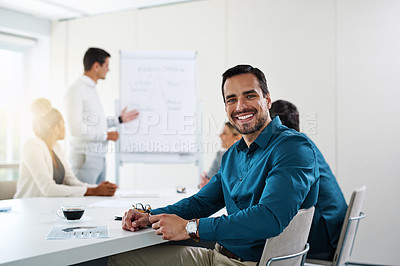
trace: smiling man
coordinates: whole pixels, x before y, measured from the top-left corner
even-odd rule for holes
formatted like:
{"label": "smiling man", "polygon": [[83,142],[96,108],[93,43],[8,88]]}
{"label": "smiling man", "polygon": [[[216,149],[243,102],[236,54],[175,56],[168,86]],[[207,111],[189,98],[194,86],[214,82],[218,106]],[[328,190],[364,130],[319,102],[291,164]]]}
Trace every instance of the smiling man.
{"label": "smiling man", "polygon": [[[191,197],[184,199],[173,205],[153,210],[154,215],[150,216],[131,209],[125,213],[122,223],[123,230],[135,231],[150,224],[165,240],[183,240],[191,238],[217,242],[214,250],[203,248],[171,245],[150,247],[113,256],[109,260],[109,265],[256,265],[260,259],[266,239],[279,235],[301,208],[309,208],[317,202],[319,175],[315,149],[308,138],[293,130],[283,126],[278,118],[271,120],[269,113],[271,101],[264,74],[258,69],[248,65],[239,65],[227,70],[223,75],[222,90],[226,112],[231,124],[243,135],[242,139],[234,144],[223,156],[220,170],[203,189]],[[225,206],[228,215],[215,218],[209,216]]]}
{"label": "smiling man", "polygon": [[271,101],[264,75],[258,69],[254,68],[254,73],[248,73],[237,75],[230,77],[236,69],[229,70],[224,74],[223,83],[224,83],[222,91],[224,97],[226,113],[233,126],[242,134],[246,136],[244,139],[249,146],[259,134],[271,121],[268,110],[271,105]]}

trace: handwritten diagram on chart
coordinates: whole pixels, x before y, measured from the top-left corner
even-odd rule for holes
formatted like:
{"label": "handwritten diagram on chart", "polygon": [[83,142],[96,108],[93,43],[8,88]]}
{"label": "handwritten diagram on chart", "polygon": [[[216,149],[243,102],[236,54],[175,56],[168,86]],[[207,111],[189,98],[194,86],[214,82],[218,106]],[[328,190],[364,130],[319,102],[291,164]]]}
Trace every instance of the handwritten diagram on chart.
{"label": "handwritten diagram on chart", "polygon": [[196,110],[197,65],[196,52],[185,52],[168,51],[164,52],[144,51],[121,51],[121,85],[120,98],[121,108],[128,106],[128,109],[137,109],[140,113],[139,119],[123,125],[121,129],[120,148],[122,152],[176,152],[183,153],[196,151],[196,129],[197,115]]}

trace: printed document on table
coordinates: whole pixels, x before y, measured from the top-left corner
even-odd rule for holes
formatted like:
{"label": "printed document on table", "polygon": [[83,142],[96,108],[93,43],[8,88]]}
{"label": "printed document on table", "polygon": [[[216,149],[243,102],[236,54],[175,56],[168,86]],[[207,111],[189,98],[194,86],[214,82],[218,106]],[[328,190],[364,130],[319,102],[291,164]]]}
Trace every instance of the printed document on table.
{"label": "printed document on table", "polygon": [[53,226],[47,235],[46,239],[50,240],[61,239],[79,239],[100,238],[106,238],[110,237],[109,232],[108,226]]}

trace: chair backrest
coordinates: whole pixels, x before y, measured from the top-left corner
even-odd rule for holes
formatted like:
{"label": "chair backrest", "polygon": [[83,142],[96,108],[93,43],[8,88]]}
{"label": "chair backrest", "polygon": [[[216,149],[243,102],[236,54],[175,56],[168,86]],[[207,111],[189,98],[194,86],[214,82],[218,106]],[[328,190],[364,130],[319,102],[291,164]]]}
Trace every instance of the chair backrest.
{"label": "chair backrest", "polygon": [[16,180],[11,180],[13,181],[0,181],[0,200],[11,199],[12,199],[16,192],[17,182]]}
{"label": "chair backrest", "polygon": [[[280,235],[267,239],[261,259],[259,265],[266,265],[269,259],[276,257],[289,255],[297,253],[304,250],[306,245],[311,225],[313,218],[314,211],[314,207],[307,209],[300,209],[298,213],[294,217],[289,224]],[[286,266],[301,265],[302,261],[302,257],[297,257],[295,258],[279,261],[274,262],[273,266]]]}
{"label": "chair backrest", "polygon": [[357,231],[359,220],[366,216],[361,212],[365,195],[366,189],[365,185],[354,190],[351,196],[346,214],[339,239],[336,251],[334,257],[333,262],[333,266],[342,265],[346,263],[350,257],[355,238]]}

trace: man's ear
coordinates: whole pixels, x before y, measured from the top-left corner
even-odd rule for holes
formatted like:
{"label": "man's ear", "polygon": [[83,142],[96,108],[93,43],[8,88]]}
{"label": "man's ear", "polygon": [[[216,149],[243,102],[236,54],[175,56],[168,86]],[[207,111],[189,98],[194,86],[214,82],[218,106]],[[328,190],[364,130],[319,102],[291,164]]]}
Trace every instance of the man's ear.
{"label": "man's ear", "polygon": [[100,67],[101,69],[100,63],[99,62],[95,62],[92,66],[91,70],[97,71]]}
{"label": "man's ear", "polygon": [[267,106],[269,110],[270,109],[272,105],[272,101],[270,95],[269,91],[265,97],[267,102]]}

